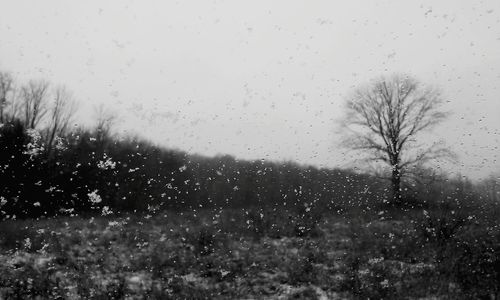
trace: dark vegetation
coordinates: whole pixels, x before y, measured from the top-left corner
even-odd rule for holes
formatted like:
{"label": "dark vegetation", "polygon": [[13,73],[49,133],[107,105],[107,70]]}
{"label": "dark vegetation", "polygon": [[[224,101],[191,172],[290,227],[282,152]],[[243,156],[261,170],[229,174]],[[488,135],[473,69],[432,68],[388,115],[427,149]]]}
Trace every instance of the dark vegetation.
{"label": "dark vegetation", "polygon": [[[0,207],[3,218],[17,218],[77,214],[94,211],[101,211],[105,206],[114,212],[146,212],[159,209],[186,210],[257,207],[264,209],[296,210],[311,207],[335,211],[348,207],[365,206],[368,199],[379,199],[375,202],[380,204],[385,194],[385,184],[370,176],[342,170],[332,170],[301,166],[291,163],[282,164],[260,161],[239,161],[229,156],[210,158],[188,155],[178,151],[166,150],[146,142],[131,139],[118,141],[91,131],[78,130],[59,140],[59,145],[48,155],[43,144],[27,134],[21,122],[15,121],[3,125],[0,131],[0,146],[2,150],[0,175],[2,184],[0,193],[6,202]],[[94,193],[101,199],[92,201],[90,194]]]}

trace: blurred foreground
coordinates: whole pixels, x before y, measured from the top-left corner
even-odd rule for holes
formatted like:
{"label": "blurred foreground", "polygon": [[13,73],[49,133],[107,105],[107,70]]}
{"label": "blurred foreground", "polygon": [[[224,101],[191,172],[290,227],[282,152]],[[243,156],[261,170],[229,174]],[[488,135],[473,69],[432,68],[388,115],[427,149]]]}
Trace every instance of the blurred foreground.
{"label": "blurred foreground", "polygon": [[500,274],[500,234],[494,218],[472,216],[449,208],[435,208],[431,210],[416,209],[402,213],[389,211],[370,214],[359,212],[323,215],[307,208],[301,213],[291,214],[269,210],[247,210],[203,211],[196,213],[159,212],[155,215],[138,216],[132,215],[97,217],[64,217],[36,220],[10,220],[0,223],[0,274],[0,298],[101,299],[352,299],[360,298],[385,299],[461,299],[498,297]]}

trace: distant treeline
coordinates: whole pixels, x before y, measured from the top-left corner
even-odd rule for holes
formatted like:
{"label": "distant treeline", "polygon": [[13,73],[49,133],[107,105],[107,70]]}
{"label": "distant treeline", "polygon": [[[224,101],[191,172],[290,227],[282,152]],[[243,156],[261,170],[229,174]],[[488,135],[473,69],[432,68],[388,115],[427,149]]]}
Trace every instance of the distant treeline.
{"label": "distant treeline", "polygon": [[329,209],[340,209],[347,206],[358,205],[369,199],[384,199],[386,183],[370,176],[341,170],[333,170],[304,167],[291,163],[275,163],[260,161],[239,161],[229,155],[212,158],[188,155],[179,151],[168,150],[137,139],[115,140],[94,130],[79,129],[62,138],[59,137],[49,153],[39,133],[32,129],[26,130],[22,122],[15,120],[3,124],[0,130],[0,145],[2,153],[0,157],[0,212],[5,217],[34,217],[58,214],[73,214],[97,210],[105,214],[120,211],[144,211],[162,209],[189,210],[206,208],[249,207],[254,206],[288,208],[320,206]]}
{"label": "distant treeline", "polygon": [[[58,137],[49,153],[38,131],[31,129],[26,130],[22,122],[14,120],[2,124],[0,130],[0,211],[3,218],[32,217],[75,214],[86,212],[96,212],[104,215],[126,211],[147,213],[162,209],[183,210],[254,207],[295,211],[328,210],[340,212],[349,208],[369,209],[381,204],[388,198],[388,182],[370,175],[358,174],[348,170],[322,169],[290,163],[276,163],[261,161],[241,161],[227,155],[212,158],[189,155],[180,151],[168,150],[137,139],[116,140],[96,129],[92,130],[78,129],[63,137]],[[426,205],[427,200],[444,199],[450,201],[462,201],[470,203],[480,199],[475,195],[476,188],[469,181],[441,179],[428,175],[425,182],[415,182],[406,188],[406,199],[413,199],[415,205]]]}

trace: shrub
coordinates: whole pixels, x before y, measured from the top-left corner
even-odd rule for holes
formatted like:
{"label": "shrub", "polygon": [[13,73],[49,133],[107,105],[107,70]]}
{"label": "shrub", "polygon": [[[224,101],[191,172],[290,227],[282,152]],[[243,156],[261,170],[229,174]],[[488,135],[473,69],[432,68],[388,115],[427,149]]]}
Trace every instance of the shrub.
{"label": "shrub", "polygon": [[312,262],[310,257],[297,256],[292,259],[287,265],[288,281],[289,279],[290,284],[295,285],[306,284],[308,285],[315,284],[317,280],[317,271],[315,267]]}
{"label": "shrub", "polygon": [[202,227],[189,232],[185,236],[185,240],[188,245],[192,246],[192,249],[195,254],[202,256],[213,254],[217,249],[221,249],[225,248],[227,241],[226,237],[219,231],[212,227],[206,226]]}
{"label": "shrub", "polygon": [[467,228],[469,229],[459,234],[449,243],[444,251],[443,257],[439,262],[439,270],[440,274],[451,282],[457,283],[466,298],[485,299],[492,298],[497,299],[500,294],[500,233],[488,231],[484,228]]}
{"label": "shrub", "polygon": [[222,232],[231,233],[238,233],[244,235],[251,236],[257,240],[266,237],[277,239],[284,237],[318,237],[323,234],[320,228],[323,215],[319,210],[315,211],[304,210],[304,212],[290,211],[284,211],[268,208],[261,209],[253,208],[244,211],[244,213],[237,214],[231,213],[226,213],[223,217],[221,222],[218,226]]}

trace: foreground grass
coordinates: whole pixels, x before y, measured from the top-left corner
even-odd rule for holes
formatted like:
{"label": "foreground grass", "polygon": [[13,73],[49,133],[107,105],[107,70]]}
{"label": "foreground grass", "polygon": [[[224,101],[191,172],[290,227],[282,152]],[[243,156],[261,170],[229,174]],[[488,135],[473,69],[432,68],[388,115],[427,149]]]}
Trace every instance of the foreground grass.
{"label": "foreground grass", "polygon": [[298,217],[275,212],[249,211],[221,211],[183,214],[164,212],[151,216],[112,216],[91,218],[67,217],[54,219],[5,221],[0,224],[0,275],[0,298],[101,299],[307,299],[447,299],[493,297],[497,295],[499,262],[496,229],[474,231],[474,223],[445,216],[402,217],[385,220],[342,215]]}

